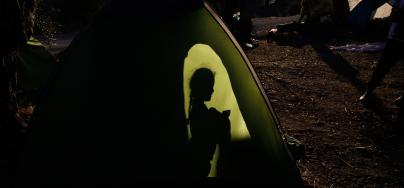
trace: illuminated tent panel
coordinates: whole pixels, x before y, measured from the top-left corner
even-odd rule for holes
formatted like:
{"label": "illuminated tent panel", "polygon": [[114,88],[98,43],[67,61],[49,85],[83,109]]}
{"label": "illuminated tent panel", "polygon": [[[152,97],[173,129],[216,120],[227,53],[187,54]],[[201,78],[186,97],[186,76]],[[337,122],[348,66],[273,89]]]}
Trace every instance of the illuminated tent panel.
{"label": "illuminated tent panel", "polygon": [[[138,7],[129,1],[117,0],[106,7],[88,28],[77,36],[64,54],[58,72],[50,84],[46,97],[38,104],[32,123],[28,144],[22,155],[20,172],[24,175],[67,176],[88,175],[115,175],[134,176],[138,178],[178,178],[182,177],[199,178],[207,176],[243,180],[262,180],[268,184],[277,183],[292,186],[301,185],[299,173],[283,141],[277,126],[277,121],[248,60],[224,25],[207,5],[185,1],[160,2],[156,5],[152,3]],[[219,122],[225,122],[229,137],[225,152],[221,152],[222,147],[212,138],[220,139],[214,131],[217,127],[202,123],[215,118],[202,118],[196,120],[197,115],[190,116],[191,109],[206,113],[204,103],[210,114],[227,114]],[[191,89],[190,82],[200,69],[206,69],[214,75],[206,78],[207,82],[200,82]],[[196,103],[198,97],[193,97],[191,103],[191,93],[195,94],[197,90],[208,93],[203,103]],[[199,124],[202,129],[211,128],[212,132],[199,133],[190,131]],[[208,143],[195,141],[203,134]],[[209,85],[210,91],[200,89],[202,85]],[[208,165],[202,155],[212,160]],[[209,145],[206,154],[202,151],[205,145]],[[202,162],[199,166],[196,161]]]}

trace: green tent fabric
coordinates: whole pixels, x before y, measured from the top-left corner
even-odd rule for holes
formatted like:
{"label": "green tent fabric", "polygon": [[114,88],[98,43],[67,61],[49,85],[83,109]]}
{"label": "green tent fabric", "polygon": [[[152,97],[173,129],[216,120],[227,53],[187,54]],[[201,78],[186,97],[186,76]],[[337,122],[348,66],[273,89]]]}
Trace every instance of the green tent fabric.
{"label": "green tent fabric", "polygon": [[26,176],[94,176],[133,176],[140,179],[169,178],[198,178],[190,152],[190,142],[193,138],[189,125],[190,81],[197,69],[204,68],[211,70],[215,76],[213,94],[206,104],[220,112],[231,110],[229,115],[231,140],[225,156],[216,150],[212,160],[209,176],[253,183],[281,184],[287,187],[297,187],[302,185],[299,172],[284,143],[274,113],[257,77],[242,50],[221,20],[207,5],[197,1],[180,0],[155,3],[147,2],[140,7],[133,1],[115,0],[104,8],[86,30],[78,34],[61,58],[59,71],[50,84],[46,96],[38,104],[32,122],[32,129],[29,133],[27,145],[22,153],[19,174]]}

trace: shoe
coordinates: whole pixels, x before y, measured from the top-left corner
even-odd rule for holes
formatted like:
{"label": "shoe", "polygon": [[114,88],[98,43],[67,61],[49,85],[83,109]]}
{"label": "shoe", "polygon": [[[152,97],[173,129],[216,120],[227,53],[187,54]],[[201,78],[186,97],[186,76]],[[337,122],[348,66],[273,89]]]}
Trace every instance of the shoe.
{"label": "shoe", "polygon": [[365,104],[369,103],[372,99],[372,98],[374,99],[373,93],[371,93],[367,91],[365,91],[365,93],[360,96],[359,101]]}
{"label": "shoe", "polygon": [[359,100],[362,102],[366,101],[368,98],[368,92],[366,91],[365,93],[360,96]]}
{"label": "shoe", "polygon": [[244,43],[244,46],[248,48],[253,48],[255,46],[251,43]]}
{"label": "shoe", "polygon": [[255,45],[249,42],[245,42],[247,43],[243,43],[242,46],[243,49],[247,50],[256,48],[258,45]]}

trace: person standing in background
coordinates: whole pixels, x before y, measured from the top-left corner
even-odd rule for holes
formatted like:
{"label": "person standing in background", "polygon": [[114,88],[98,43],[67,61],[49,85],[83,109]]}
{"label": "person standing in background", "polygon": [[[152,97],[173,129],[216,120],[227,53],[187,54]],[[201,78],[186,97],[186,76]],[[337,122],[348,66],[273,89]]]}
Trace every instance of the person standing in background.
{"label": "person standing in background", "polygon": [[[208,1],[220,16],[229,28],[240,44],[244,49],[251,49],[256,47],[257,45],[255,44],[256,40],[252,36],[252,29],[253,27],[252,23],[252,19],[254,15],[256,5],[258,4],[257,0],[210,0]],[[233,16],[238,12],[241,14],[238,18]]]}

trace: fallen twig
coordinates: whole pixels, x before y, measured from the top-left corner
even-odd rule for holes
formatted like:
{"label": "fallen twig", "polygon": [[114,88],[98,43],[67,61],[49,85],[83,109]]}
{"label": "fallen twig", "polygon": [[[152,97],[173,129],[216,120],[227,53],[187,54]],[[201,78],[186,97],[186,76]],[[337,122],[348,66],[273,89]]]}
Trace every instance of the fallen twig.
{"label": "fallen twig", "polygon": [[350,164],[341,158],[340,159],[340,160],[350,167],[354,169],[354,167]]}

